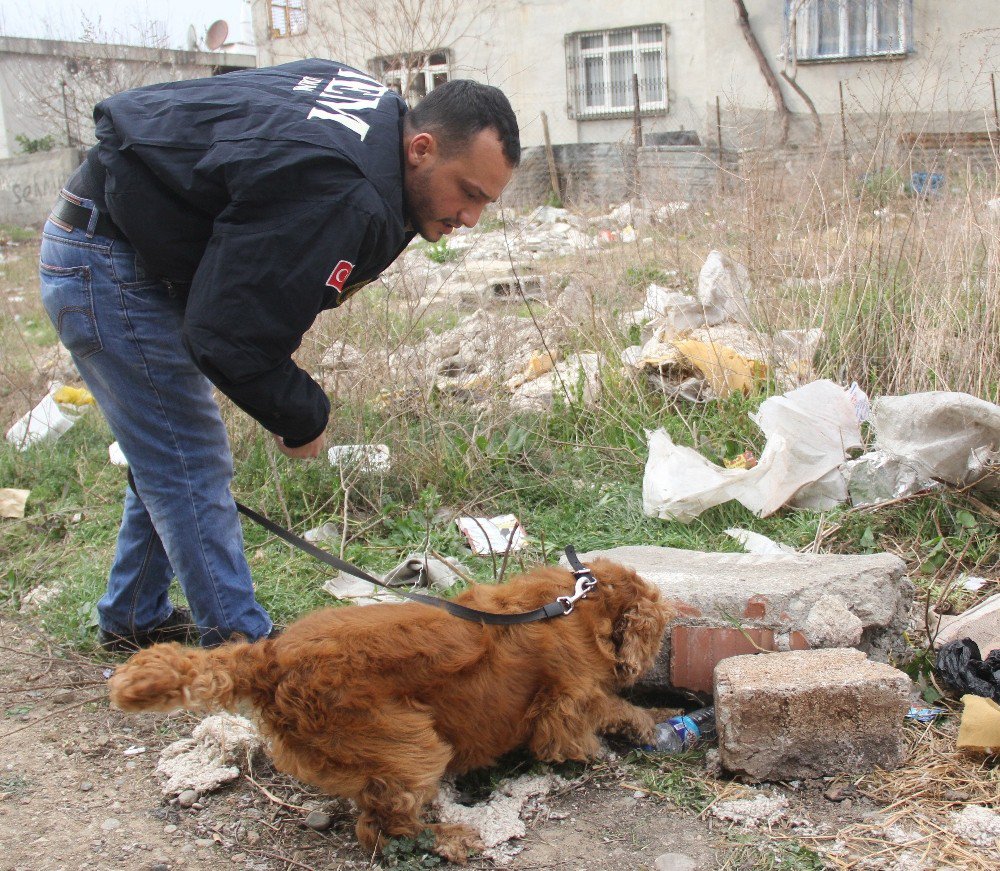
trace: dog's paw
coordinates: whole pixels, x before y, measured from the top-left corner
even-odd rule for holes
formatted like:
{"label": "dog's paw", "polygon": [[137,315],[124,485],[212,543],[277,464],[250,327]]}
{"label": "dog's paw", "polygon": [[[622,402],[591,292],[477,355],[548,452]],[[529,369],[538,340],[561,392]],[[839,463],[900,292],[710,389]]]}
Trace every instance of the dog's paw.
{"label": "dog's paw", "polygon": [[466,864],[469,855],[481,852],[484,848],[484,844],[481,839],[478,831],[467,825],[446,823],[438,823],[430,826],[435,836],[435,843],[434,852],[452,863],[462,865]]}

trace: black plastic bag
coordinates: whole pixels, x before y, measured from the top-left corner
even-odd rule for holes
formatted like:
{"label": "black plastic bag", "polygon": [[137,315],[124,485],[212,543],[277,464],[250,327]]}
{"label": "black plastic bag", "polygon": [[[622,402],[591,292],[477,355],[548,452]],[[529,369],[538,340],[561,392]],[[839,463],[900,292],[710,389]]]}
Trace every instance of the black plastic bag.
{"label": "black plastic bag", "polygon": [[978,645],[970,638],[949,642],[938,651],[934,670],[938,676],[948,687],[962,694],[971,694],[991,699],[1000,704],[1000,649],[992,650],[983,661]]}

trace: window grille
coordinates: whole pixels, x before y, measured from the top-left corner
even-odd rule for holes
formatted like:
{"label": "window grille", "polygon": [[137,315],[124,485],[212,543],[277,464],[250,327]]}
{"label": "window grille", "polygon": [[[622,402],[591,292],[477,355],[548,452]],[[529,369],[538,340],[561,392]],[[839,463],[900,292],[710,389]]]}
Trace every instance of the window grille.
{"label": "window grille", "polygon": [[271,0],[270,6],[271,18],[271,38],[281,38],[302,34],[306,31],[307,23],[306,0]]}
{"label": "window grille", "polygon": [[849,59],[903,55],[912,50],[912,0],[786,0],[786,23],[794,35],[793,46],[797,60]]}
{"label": "window grille", "polygon": [[666,25],[655,24],[636,27],[568,34],[565,38],[567,63],[568,101],[569,117],[578,119],[628,117],[634,112],[633,74],[638,74],[640,112],[645,115],[665,114],[668,107],[666,64]]}
{"label": "window grille", "polygon": [[449,80],[450,74],[449,54],[447,50],[437,50],[430,52],[414,52],[376,58],[368,64],[374,75],[386,85],[404,97],[410,105],[414,105],[435,87]]}

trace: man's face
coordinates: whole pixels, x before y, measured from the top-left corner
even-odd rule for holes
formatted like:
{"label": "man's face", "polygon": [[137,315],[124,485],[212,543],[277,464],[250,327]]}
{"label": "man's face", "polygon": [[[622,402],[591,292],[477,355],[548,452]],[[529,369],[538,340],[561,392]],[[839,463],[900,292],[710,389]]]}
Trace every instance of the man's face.
{"label": "man's face", "polygon": [[486,204],[497,200],[513,173],[504,155],[502,144],[495,130],[487,128],[474,135],[465,146],[448,157],[442,156],[439,140],[429,132],[418,133],[404,143],[404,192],[408,217],[413,228],[425,239],[434,243],[458,226],[472,227],[477,223]]}

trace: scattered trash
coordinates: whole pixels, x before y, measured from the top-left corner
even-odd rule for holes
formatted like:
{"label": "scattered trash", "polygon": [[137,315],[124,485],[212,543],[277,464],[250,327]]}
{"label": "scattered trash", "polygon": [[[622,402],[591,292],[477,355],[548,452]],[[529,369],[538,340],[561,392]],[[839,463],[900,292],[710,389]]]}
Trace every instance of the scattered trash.
{"label": "scattered trash", "polygon": [[111,464],[121,467],[128,467],[129,464],[117,440],[109,446],[108,450],[109,460]]}
{"label": "scattered trash", "polygon": [[467,570],[458,561],[453,562],[424,554],[413,554],[385,575],[383,580],[387,585],[401,587],[431,587],[443,590],[451,588],[464,576],[468,576]]}
{"label": "scattered trash", "polygon": [[343,468],[349,467],[363,473],[378,473],[387,472],[391,467],[389,447],[384,444],[367,445],[362,444],[332,446],[328,451],[328,458],[331,465]]}
{"label": "scattered trash", "polygon": [[532,818],[545,810],[542,800],[548,794],[567,785],[568,781],[553,774],[529,775],[501,781],[486,801],[470,806],[459,803],[456,791],[450,784],[443,784],[436,804],[442,822],[470,825],[478,831],[485,847],[483,856],[499,866],[508,865],[523,848],[509,842],[526,837],[527,831],[524,817]]}
{"label": "scattered trash", "polygon": [[[88,392],[79,388],[67,388],[55,382],[50,388],[50,392],[37,403],[35,407],[14,424],[6,433],[6,440],[22,451],[39,441],[57,439],[72,427],[89,405],[93,404],[93,399]],[[63,396],[68,401],[60,403],[56,396]]]}
{"label": "scattered trash", "polygon": [[988,579],[968,575],[963,573],[956,579],[963,590],[970,592],[977,592],[990,582]]}
{"label": "scattered trash", "polygon": [[775,555],[789,553],[798,553],[795,549],[787,545],[777,543],[763,535],[752,531],[739,528],[729,528],[723,531],[739,542],[747,553],[762,555]]}
{"label": "scattered trash", "polygon": [[1000,406],[965,393],[933,391],[908,395],[879,397],[873,404],[871,420],[876,436],[876,446],[915,467],[921,475],[957,486],[973,485],[983,489],[1000,488],[1000,459],[995,452],[1000,443]]}
{"label": "scattered trash", "polygon": [[191,788],[203,795],[240,776],[240,763],[245,763],[263,748],[263,741],[252,722],[241,716],[224,713],[207,717],[194,728],[191,738],[173,742],[161,752],[156,772],[167,778],[162,787],[163,795],[174,795]]}
{"label": "scattered trash", "polygon": [[400,601],[397,597],[367,581],[349,575],[342,572],[332,578],[327,580],[323,585],[322,589],[335,598],[350,601],[354,604],[361,606],[376,604],[383,602],[395,602]]}
{"label": "scattered trash", "polygon": [[507,552],[520,550],[526,544],[526,536],[522,527],[515,515],[509,514],[492,518],[463,516],[456,519],[456,523],[466,538],[473,553],[477,555],[502,554]]}
{"label": "scattered trash", "polygon": [[820,380],[783,395],[768,398],[751,417],[766,435],[767,442],[757,465],[751,469],[728,469],[717,466],[692,449],[676,445],[664,429],[649,434],[649,452],[643,480],[643,508],[647,515],[688,522],[710,507],[735,499],[759,516],[767,516],[782,506],[802,487],[821,478],[845,460],[847,450],[860,446],[861,436],[854,409],[843,388],[827,380]]}
{"label": "scattered trash", "polygon": [[709,813],[718,819],[731,822],[742,827],[753,829],[763,827],[767,828],[779,822],[785,818],[790,807],[788,799],[781,794],[769,795],[765,793],[758,793],[752,797],[718,802],[711,806]]}
{"label": "scattered trash", "polygon": [[123,755],[128,757],[140,755],[146,752],[146,746],[131,746],[123,751]]}
{"label": "scattered trash", "polygon": [[[469,574],[459,561],[451,561],[420,553],[414,553],[379,579],[389,587],[431,587],[441,590],[447,590]],[[342,572],[324,583],[323,589],[336,598],[349,600],[358,605],[368,605],[383,602],[399,602],[399,597],[363,579]]]}
{"label": "scattered trash", "polygon": [[963,749],[989,754],[1000,752],[1000,707],[994,699],[985,698],[977,694],[967,694],[962,696],[963,710],[955,746]]}
{"label": "scattered trash", "polygon": [[860,424],[870,419],[871,408],[871,404],[868,396],[855,380],[848,389],[848,396],[854,407],[857,419]]}
{"label": "scattered trash", "polygon": [[977,646],[979,650],[991,651],[1000,649],[1000,594],[994,594],[958,615],[939,616],[933,644],[937,647],[942,648],[952,642],[970,638]]}
{"label": "scattered trash", "polygon": [[652,752],[671,753],[681,753],[691,749],[700,742],[715,739],[716,733],[714,705],[694,711],[689,714],[672,717],[665,721],[656,724],[656,733],[653,745],[643,748]]}
{"label": "scattered trash", "polygon": [[90,405],[95,405],[95,400],[91,393],[85,388],[81,388],[69,386],[61,386],[52,393],[52,397],[57,404],[64,405],[70,405],[80,407]]}
{"label": "scattered trash", "polygon": [[922,474],[914,464],[881,450],[874,450],[843,464],[842,470],[847,482],[847,490],[853,507],[870,507],[925,491],[939,488],[941,485]]}
{"label": "scattered trash", "polygon": [[0,488],[0,518],[16,519],[20,519],[24,517],[26,502],[31,491],[22,489],[12,488]]}
{"label": "scattered trash", "polygon": [[944,645],[938,652],[935,663],[935,672],[947,686],[957,691],[1000,701],[1000,649],[992,650],[984,660],[975,641],[965,638]]}
{"label": "scattered trash", "polygon": [[750,451],[746,451],[731,459],[724,460],[724,467],[731,469],[735,468],[744,469],[750,469],[755,467],[758,461],[755,455]]}
{"label": "scattered trash", "polygon": [[1000,814],[983,806],[973,805],[968,805],[960,812],[952,813],[952,830],[967,842],[977,847],[986,848],[995,846],[1000,837]]}
{"label": "scattered trash", "polygon": [[331,521],[327,521],[318,527],[308,530],[303,534],[303,538],[307,541],[314,544],[330,541],[335,541],[340,540],[342,536],[342,532],[339,526]]}
{"label": "scattered trash", "polygon": [[545,352],[532,354],[523,370],[507,380],[506,384],[509,389],[514,390],[525,383],[536,379],[553,369],[559,357],[558,350],[551,353]]}
{"label": "scattered trash", "polygon": [[600,371],[600,358],[594,353],[572,354],[564,361],[557,363],[552,371],[520,385],[511,396],[511,407],[520,411],[548,411],[553,407],[557,394],[568,405],[581,403],[588,407],[598,399],[601,390]]}
{"label": "scattered trash", "polygon": [[767,366],[760,361],[746,358],[733,349],[725,345],[688,339],[675,341],[675,347],[686,360],[703,375],[717,397],[724,398],[735,392],[749,394],[755,384],[765,379],[767,375]]}
{"label": "scattered trash", "polygon": [[920,196],[938,196],[944,191],[945,177],[943,173],[939,173],[923,171],[912,172],[910,185],[914,193]]}
{"label": "scattered trash", "polygon": [[911,707],[904,717],[924,724],[933,722],[940,717],[949,714],[946,709],[937,707],[927,708],[923,708]]}

